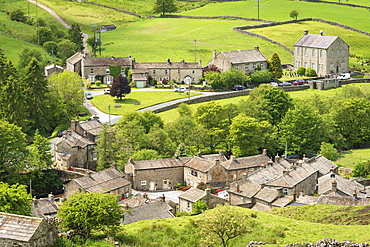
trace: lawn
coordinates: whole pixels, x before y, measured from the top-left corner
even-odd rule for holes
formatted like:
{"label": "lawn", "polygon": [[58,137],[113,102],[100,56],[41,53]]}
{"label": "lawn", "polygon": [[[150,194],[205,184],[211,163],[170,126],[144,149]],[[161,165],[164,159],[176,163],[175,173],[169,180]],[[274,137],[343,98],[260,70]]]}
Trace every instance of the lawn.
{"label": "lawn", "polygon": [[[109,95],[99,95],[94,97],[91,101],[99,110],[105,113],[109,113],[108,107],[110,104],[110,114],[115,115],[121,115],[127,112],[133,111],[150,106],[169,101],[181,98],[185,98],[189,96],[183,93],[175,93],[171,91],[136,91],[129,94],[120,101],[120,100],[116,98]],[[191,93],[191,96],[199,95],[199,93]],[[114,107],[117,103],[121,107]],[[134,102],[140,102],[140,104],[134,104]]]}
{"label": "lawn", "polygon": [[358,164],[361,163],[361,162],[370,160],[370,148],[365,148],[367,149],[356,149],[344,151],[340,153],[340,157],[337,161],[333,162],[339,166],[340,166],[353,169],[357,163]]}

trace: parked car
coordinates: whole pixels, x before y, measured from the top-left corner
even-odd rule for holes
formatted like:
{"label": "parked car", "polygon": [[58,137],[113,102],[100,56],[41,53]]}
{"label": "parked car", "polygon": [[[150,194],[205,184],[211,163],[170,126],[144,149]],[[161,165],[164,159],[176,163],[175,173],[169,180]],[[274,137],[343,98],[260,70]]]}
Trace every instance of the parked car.
{"label": "parked car", "polygon": [[175,92],[185,92],[188,90],[184,87],[179,87],[172,90]]}
{"label": "parked car", "polygon": [[305,80],[301,79],[299,80],[293,81],[293,83],[291,84],[296,85],[303,85],[307,82]]}
{"label": "parked car", "polygon": [[275,87],[278,87],[280,85],[276,82],[270,82],[271,85]]}
{"label": "parked car", "polygon": [[289,82],[284,81],[278,84],[280,86],[289,86],[293,85]]}
{"label": "parked car", "polygon": [[104,88],[104,94],[110,94],[111,89],[110,88],[106,88],[105,90]]}
{"label": "parked car", "polygon": [[88,99],[89,100],[93,98],[92,94],[90,92],[86,92],[85,95],[86,99]]}
{"label": "parked car", "polygon": [[350,73],[345,73],[341,74],[336,78],[341,80],[346,79],[350,79],[351,78]]}
{"label": "parked car", "polygon": [[234,91],[244,90],[245,89],[244,86],[240,85],[234,85],[232,89]]}

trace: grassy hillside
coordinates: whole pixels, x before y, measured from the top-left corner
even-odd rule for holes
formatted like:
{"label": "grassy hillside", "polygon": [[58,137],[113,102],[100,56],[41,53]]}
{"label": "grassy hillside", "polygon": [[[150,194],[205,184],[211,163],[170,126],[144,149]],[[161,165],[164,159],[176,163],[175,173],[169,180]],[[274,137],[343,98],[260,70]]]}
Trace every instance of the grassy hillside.
{"label": "grassy hillside", "polygon": [[[315,242],[325,237],[333,238],[339,241],[349,240],[356,242],[362,242],[369,241],[370,237],[370,229],[365,225],[339,225],[314,223],[281,216],[263,212],[258,212],[248,209],[238,208],[238,210],[257,214],[256,220],[260,225],[255,231],[247,235],[238,237],[230,242],[230,246],[237,247],[243,247],[251,241],[262,241],[271,246],[283,246],[290,243],[301,242]],[[197,224],[198,219],[202,217],[202,214],[197,216],[174,218],[170,219],[142,221],[125,226],[121,238],[127,246],[177,246],[182,247],[195,246],[199,246],[199,240],[202,236],[199,233],[201,226]],[[320,218],[321,207],[315,211],[311,211],[311,215]],[[343,214],[343,219],[349,219],[352,215]],[[306,207],[297,207],[305,213]],[[356,212],[361,215],[362,211]],[[330,213],[329,208],[326,212]],[[336,210],[335,206],[332,210]],[[285,208],[288,210],[293,208]]]}
{"label": "grassy hillside", "polygon": [[362,162],[370,160],[370,150],[369,148],[366,148],[362,149],[357,149],[347,150],[340,153],[340,158],[336,161],[334,163],[340,166],[353,169],[354,168],[356,164],[362,163]]}

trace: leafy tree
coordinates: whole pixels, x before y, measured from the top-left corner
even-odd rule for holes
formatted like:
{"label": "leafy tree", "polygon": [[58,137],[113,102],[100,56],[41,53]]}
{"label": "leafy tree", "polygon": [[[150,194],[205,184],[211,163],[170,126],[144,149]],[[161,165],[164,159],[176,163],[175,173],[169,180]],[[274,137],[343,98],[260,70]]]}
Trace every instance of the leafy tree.
{"label": "leafy tree", "polygon": [[35,37],[36,41],[38,40],[40,45],[42,45],[47,42],[50,41],[54,41],[54,37],[50,29],[46,27],[40,27],[38,31],[38,38],[37,36]]}
{"label": "leafy tree", "polygon": [[154,150],[159,154],[156,156],[171,157],[174,155],[176,147],[174,143],[171,139],[168,133],[163,129],[163,125],[162,127],[157,124],[155,124],[150,130],[148,134],[147,135],[148,144],[149,148]]}
{"label": "leafy tree", "polygon": [[214,72],[221,72],[221,69],[216,66],[215,64],[211,64],[208,68],[206,68],[204,72],[206,73],[209,72],[213,71]]}
{"label": "leafy tree", "polygon": [[279,133],[280,143],[282,147],[288,146],[288,151],[298,154],[308,154],[315,151],[319,150],[321,144],[325,139],[325,135],[324,131],[323,122],[320,115],[309,106],[304,104],[296,103],[294,109],[290,109],[286,114],[279,125],[280,132]]}
{"label": "leafy tree", "polygon": [[185,144],[184,143],[180,143],[176,150],[176,154],[177,153],[179,157],[184,157],[188,156],[188,151]]}
{"label": "leafy tree", "polygon": [[26,19],[27,21],[25,14],[22,10],[18,9],[13,11],[10,14],[10,19],[14,21],[23,22],[21,23],[26,23]]}
{"label": "leafy tree", "polygon": [[276,79],[281,78],[283,74],[282,68],[281,65],[281,61],[277,53],[275,51],[268,61],[268,70],[273,74],[273,78]]}
{"label": "leafy tree", "polygon": [[248,117],[243,114],[239,114],[238,116],[233,119],[233,122],[230,127],[230,133],[229,137],[231,141],[232,145],[232,153],[237,156],[249,156],[257,154],[264,148],[270,147],[270,150],[274,151],[276,147],[274,144],[276,137],[276,129],[272,125],[265,121],[259,122],[255,118]]}
{"label": "leafy tree", "polygon": [[209,85],[214,89],[222,89],[224,88],[224,84],[221,78],[221,73],[213,71],[209,71],[211,72],[207,72],[205,75],[206,80],[210,81],[209,82]]}
{"label": "leafy tree", "polygon": [[192,210],[192,215],[197,215],[202,213],[207,210],[208,210],[208,206],[207,206],[206,202],[201,199],[193,203]]}
{"label": "leafy tree", "polygon": [[109,66],[110,73],[113,77],[117,77],[120,73],[121,75],[122,68],[121,70],[121,66],[117,65],[111,65],[112,66]]}
{"label": "leafy tree", "polygon": [[65,32],[57,27],[56,25],[50,25],[49,27],[53,34],[57,39],[63,39],[65,36]]}
{"label": "leafy tree", "polygon": [[120,73],[118,76],[114,78],[113,83],[111,87],[110,95],[113,97],[116,97],[120,99],[118,100],[122,100],[122,96],[123,97],[131,92],[131,88],[127,79],[127,77],[123,76]]}
{"label": "leafy tree", "polygon": [[18,68],[20,71],[24,70],[33,58],[36,58],[37,61],[41,62],[41,63],[44,67],[45,63],[45,60],[40,51],[34,49],[30,49],[26,48],[19,54],[19,59]]}
{"label": "leafy tree", "polygon": [[292,10],[289,15],[291,18],[297,20],[297,18],[299,14],[300,13],[296,10]]}
{"label": "leafy tree", "polygon": [[116,229],[120,225],[120,221],[124,218],[123,212],[120,205],[118,205],[116,195],[107,193],[85,193],[87,194],[79,193],[72,195],[60,206],[60,210],[58,211],[58,215],[61,220],[61,227],[66,230],[73,230],[76,234],[81,235],[87,238],[90,237],[92,231],[102,231],[110,233]]}
{"label": "leafy tree", "polygon": [[336,161],[338,158],[339,157],[338,152],[334,146],[334,145],[329,143],[323,142],[322,141],[320,148],[320,154],[326,158],[332,161]]}
{"label": "leafy tree", "polygon": [[360,163],[356,165],[355,166],[353,172],[352,170],[352,175],[355,177],[362,177],[366,178],[370,176],[370,162],[369,160]]}
{"label": "leafy tree", "polygon": [[311,68],[307,68],[305,72],[305,76],[310,77],[316,77],[317,75],[315,70]]}
{"label": "leafy tree", "polygon": [[36,20],[38,25],[38,26],[42,27],[46,27],[47,25],[45,20],[40,17]]}
{"label": "leafy tree", "polygon": [[251,81],[249,76],[245,75],[246,74],[242,71],[236,70],[237,69],[233,68],[231,70],[224,72],[220,73],[216,72],[210,72],[205,75],[205,76],[209,82],[213,89],[231,89],[233,85],[237,84],[244,85]]}
{"label": "leafy tree", "polygon": [[182,103],[178,106],[177,111],[179,112],[180,116],[186,116],[190,117],[193,113],[191,108],[190,108],[188,104],[184,103]]}
{"label": "leafy tree", "polygon": [[166,13],[176,12],[177,11],[177,7],[174,0],[156,0],[155,4],[154,2],[153,11],[155,13],[160,13],[163,15]]}
{"label": "leafy tree", "polygon": [[84,49],[83,42],[83,38],[81,30],[79,24],[75,23],[73,23],[71,27],[68,31],[68,39],[75,44],[77,48],[75,51],[75,52],[78,50],[82,50]]}
{"label": "leafy tree", "polygon": [[68,59],[71,56],[77,51],[77,47],[75,43],[74,43],[69,40],[64,39],[57,43],[58,57],[59,57],[63,60],[64,60]]}
{"label": "leafy tree", "polygon": [[161,159],[161,157],[156,150],[148,149],[142,149],[136,152],[132,155],[132,159],[136,161],[145,160],[150,160]]}
{"label": "leafy tree", "polygon": [[296,72],[297,74],[302,76],[305,75],[306,71],[306,68],[302,66],[298,68]]}
{"label": "leafy tree", "polygon": [[141,126],[145,129],[145,133],[148,134],[151,129],[154,125],[158,125],[161,128],[163,128],[164,124],[161,118],[157,115],[150,111],[145,111],[143,112],[131,112],[124,115],[121,117],[120,122],[121,124],[130,122],[135,121]]}
{"label": "leafy tree", "polygon": [[57,43],[53,41],[47,41],[49,42],[45,42],[43,45],[43,48],[50,54],[56,56],[57,54]]}
{"label": "leafy tree", "polygon": [[37,170],[41,170],[50,168],[53,164],[52,157],[51,152],[50,154],[51,148],[50,144],[47,139],[40,135],[38,129],[37,129],[34,136],[34,140],[29,149],[28,162],[28,167],[33,168]]}
{"label": "leafy tree", "polygon": [[31,195],[27,193],[26,186],[17,184],[13,185],[10,185],[6,183],[0,182],[0,211],[3,212],[22,215],[31,216],[31,203],[32,199]]}
{"label": "leafy tree", "polygon": [[114,149],[115,139],[115,129],[106,124],[103,124],[101,131],[99,133],[99,137],[97,140],[97,148],[96,148],[98,155],[98,162],[97,171],[104,170],[110,167],[112,163],[117,163],[116,154],[116,150]]}
{"label": "leafy tree", "polygon": [[217,205],[214,209],[205,211],[202,215],[199,224],[201,228],[201,234],[205,236],[204,242],[208,244],[213,244],[217,238],[221,242],[224,247],[228,246],[230,240],[250,232],[255,227],[256,223],[253,219],[251,219],[250,215],[241,210],[236,207],[226,204],[224,205]]}
{"label": "leafy tree", "polygon": [[267,83],[271,81],[274,78],[273,75],[270,71],[266,70],[260,70],[262,71],[257,71],[251,74],[251,79],[254,84],[258,84]]}

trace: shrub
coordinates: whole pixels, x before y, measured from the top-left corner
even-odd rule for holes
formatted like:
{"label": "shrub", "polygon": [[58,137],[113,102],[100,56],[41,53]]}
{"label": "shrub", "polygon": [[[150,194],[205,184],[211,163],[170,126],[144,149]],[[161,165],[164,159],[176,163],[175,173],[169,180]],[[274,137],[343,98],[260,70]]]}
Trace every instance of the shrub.
{"label": "shrub", "polygon": [[264,71],[257,71],[251,74],[251,78],[253,83],[256,84],[266,83],[271,81],[273,78],[273,74],[270,72],[266,70],[262,70]]}
{"label": "shrub", "polygon": [[102,82],[98,80],[98,81],[95,82],[95,84],[97,87],[101,86]]}
{"label": "shrub", "polygon": [[316,71],[315,70],[311,68],[307,68],[305,74],[305,76],[310,77],[316,77],[317,75]]}
{"label": "shrub", "polygon": [[306,69],[306,68],[302,66],[298,68],[296,72],[297,74],[301,76],[305,75]]}
{"label": "shrub", "polygon": [[27,20],[23,11],[19,9],[16,10],[11,12],[10,15],[10,19],[14,21],[23,22],[21,23],[26,23],[26,19]]}

